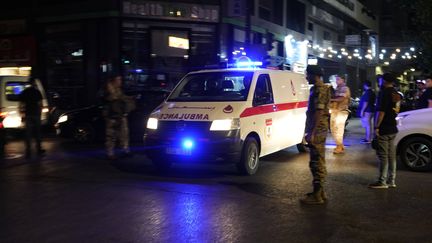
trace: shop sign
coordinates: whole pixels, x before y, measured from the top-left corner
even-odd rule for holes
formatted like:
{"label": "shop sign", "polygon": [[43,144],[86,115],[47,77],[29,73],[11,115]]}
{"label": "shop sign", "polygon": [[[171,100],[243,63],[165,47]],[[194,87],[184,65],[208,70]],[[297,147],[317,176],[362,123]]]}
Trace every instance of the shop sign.
{"label": "shop sign", "polygon": [[123,1],[123,14],[128,16],[152,18],[163,19],[178,20],[189,21],[212,22],[216,23],[219,22],[219,6],[214,5],[192,4],[185,3],[165,2],[141,1],[135,0],[137,1]]}
{"label": "shop sign", "polygon": [[345,38],[345,44],[350,46],[354,46],[362,44],[361,43],[361,36],[359,35],[346,35]]}

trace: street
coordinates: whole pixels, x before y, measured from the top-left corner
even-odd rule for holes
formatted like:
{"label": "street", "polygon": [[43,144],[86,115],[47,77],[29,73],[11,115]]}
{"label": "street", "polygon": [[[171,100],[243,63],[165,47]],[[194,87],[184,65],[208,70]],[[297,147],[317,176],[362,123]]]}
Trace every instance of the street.
{"label": "street", "polygon": [[432,174],[408,171],[398,163],[397,189],[370,190],[367,185],[375,180],[378,172],[376,155],[369,145],[359,144],[364,132],[358,119],[352,119],[347,128],[345,142],[348,146],[344,155],[332,155],[334,143],[330,137],[327,141],[327,192],[329,200],[325,205],[307,206],[299,204],[299,199],[312,189],[308,153],[299,153],[295,147],[261,158],[261,167],[255,176],[239,176],[233,165],[197,164],[176,164],[174,170],[164,175],[157,172],[143,153],[145,148],[136,143],[133,148],[135,156],[112,163],[105,160],[103,145],[75,145],[54,137],[47,138],[44,144],[47,151],[47,157],[26,161],[22,155],[24,147],[21,141],[11,141],[6,148],[8,158],[0,164],[0,213],[0,242],[432,242],[431,222]]}

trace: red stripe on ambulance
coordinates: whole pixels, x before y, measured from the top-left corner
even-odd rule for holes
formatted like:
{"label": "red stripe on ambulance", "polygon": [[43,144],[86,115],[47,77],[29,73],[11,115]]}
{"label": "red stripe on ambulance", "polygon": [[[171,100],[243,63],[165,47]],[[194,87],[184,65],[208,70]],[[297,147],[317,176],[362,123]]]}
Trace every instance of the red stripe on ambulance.
{"label": "red stripe on ambulance", "polygon": [[271,104],[263,106],[255,107],[251,107],[246,109],[240,114],[240,118],[264,114],[281,111],[283,111],[307,107],[308,103],[308,101],[304,101],[300,102],[296,102],[277,104]]}

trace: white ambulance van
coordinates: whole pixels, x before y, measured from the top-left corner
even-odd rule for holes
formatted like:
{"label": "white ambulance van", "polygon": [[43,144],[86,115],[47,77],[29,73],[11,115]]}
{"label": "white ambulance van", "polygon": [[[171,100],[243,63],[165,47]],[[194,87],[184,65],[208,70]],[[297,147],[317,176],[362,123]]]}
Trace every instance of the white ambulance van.
{"label": "white ambulance van", "polygon": [[[24,89],[30,86],[29,81],[29,76],[21,75],[0,75],[0,112],[3,118],[4,116],[3,124],[4,128],[9,129],[20,129],[24,128],[24,124],[19,110],[19,96]],[[43,87],[40,81],[37,78],[36,83],[37,88],[41,93],[43,98],[42,101],[43,108],[42,111],[41,120],[42,124],[47,124],[49,111],[47,98]]]}
{"label": "white ambulance van", "polygon": [[187,74],[179,83],[163,103],[152,112],[147,122],[147,127],[144,137],[147,155],[159,169],[168,169],[173,162],[183,163],[189,160],[203,162],[220,158],[236,163],[237,167],[242,173],[250,175],[255,174],[259,166],[259,158],[294,145],[301,144],[304,136],[305,123],[309,92],[309,86],[303,74],[295,73],[288,71],[261,69],[222,69],[218,70],[204,70]]}

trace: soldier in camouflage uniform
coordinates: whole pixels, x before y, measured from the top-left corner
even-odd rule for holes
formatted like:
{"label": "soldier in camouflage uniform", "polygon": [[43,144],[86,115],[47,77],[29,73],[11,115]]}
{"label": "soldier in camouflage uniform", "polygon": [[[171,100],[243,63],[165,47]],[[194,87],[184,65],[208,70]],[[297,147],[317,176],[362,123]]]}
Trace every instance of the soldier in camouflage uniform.
{"label": "soldier in camouflage uniform", "polygon": [[326,170],[325,157],[325,143],[328,131],[329,119],[329,105],[331,97],[331,93],[330,86],[324,84],[323,79],[322,81],[323,72],[321,68],[317,66],[307,66],[307,79],[309,83],[313,85],[310,92],[307,114],[306,127],[306,140],[308,143],[310,150],[310,168],[313,178],[313,192],[306,194],[305,198],[301,199],[301,202],[307,204],[323,204],[327,198],[326,197],[323,186],[327,172]]}
{"label": "soldier in camouflage uniform", "polygon": [[106,140],[105,142],[108,159],[112,160],[116,159],[115,155],[114,150],[116,144],[117,136],[120,143],[121,148],[126,156],[130,155],[129,140],[128,117],[127,119],[128,111],[128,102],[132,102],[132,98],[123,94],[122,87],[122,80],[121,76],[112,76],[108,82],[106,88],[105,103],[106,101],[105,109],[106,135]]}

